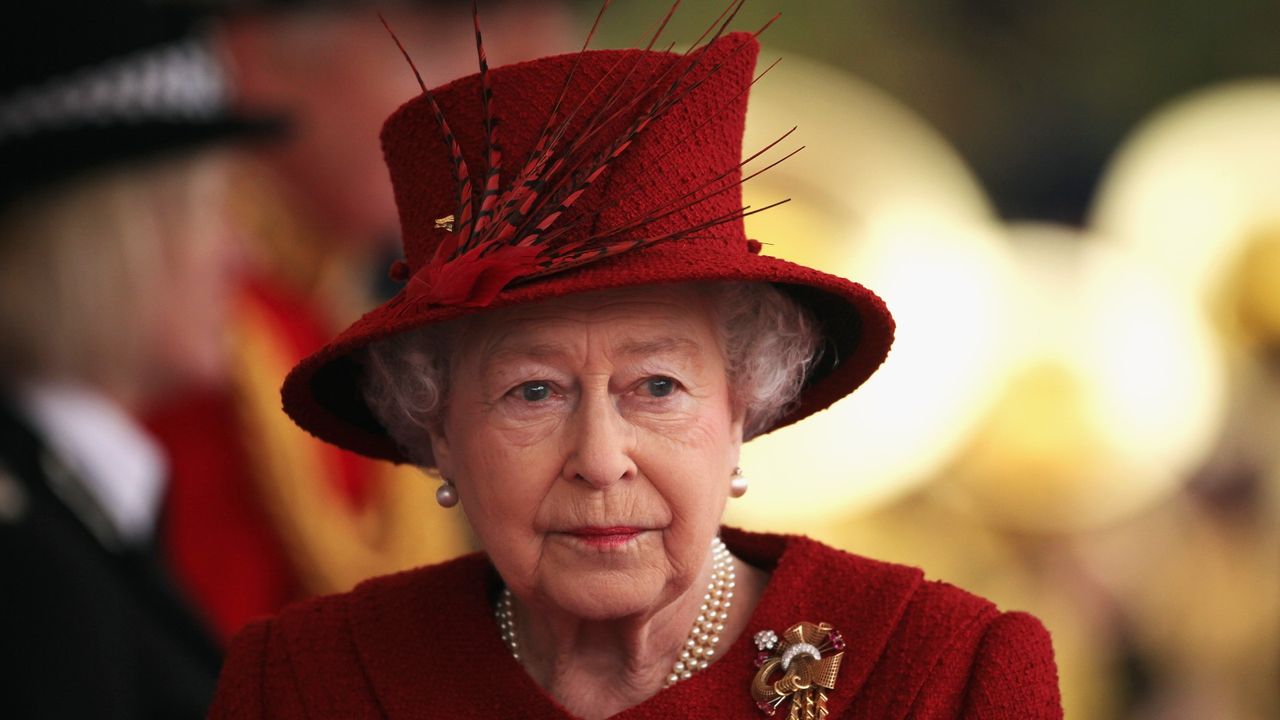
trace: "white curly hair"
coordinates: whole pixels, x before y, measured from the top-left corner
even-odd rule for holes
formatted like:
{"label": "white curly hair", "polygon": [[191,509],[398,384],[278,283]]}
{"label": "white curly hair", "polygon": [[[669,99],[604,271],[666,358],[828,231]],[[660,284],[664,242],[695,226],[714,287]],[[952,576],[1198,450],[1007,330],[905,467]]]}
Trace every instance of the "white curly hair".
{"label": "white curly hair", "polygon": [[[818,359],[822,343],[820,328],[808,309],[767,282],[718,282],[708,285],[726,364],[727,382],[735,400],[744,410],[744,440],[763,432],[795,405],[811,365]],[[447,403],[452,349],[466,318],[410,331],[373,343],[365,350],[361,388],[368,407],[410,461],[427,469],[433,465],[427,445],[427,429],[436,426]]]}

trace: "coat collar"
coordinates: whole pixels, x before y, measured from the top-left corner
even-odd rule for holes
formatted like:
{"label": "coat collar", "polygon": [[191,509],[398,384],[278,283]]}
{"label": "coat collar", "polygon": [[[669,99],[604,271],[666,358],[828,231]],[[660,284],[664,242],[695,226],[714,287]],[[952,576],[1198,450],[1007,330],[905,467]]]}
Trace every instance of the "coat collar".
{"label": "coat collar", "polygon": [[111,524],[111,532],[127,543],[149,542],[153,535],[166,482],[167,462],[158,444],[118,405],[90,387],[68,382],[27,381],[14,387],[14,396],[33,426],[80,481],[81,488],[90,494],[96,506]]}
{"label": "coat collar", "polygon": [[0,388],[0,482],[6,485],[0,492],[14,494],[6,502],[18,504],[0,517],[0,523],[11,524],[15,530],[34,541],[32,548],[37,552],[61,554],[85,552],[129,591],[129,596],[186,651],[213,677],[220,661],[221,650],[174,583],[154,542],[125,542],[75,471],[49,446],[34,426],[18,409],[8,386]]}
{"label": "coat collar", "polygon": [[0,469],[3,473],[11,512],[5,515],[9,522],[23,522],[33,506],[52,508],[55,515],[69,521],[68,525],[87,535],[89,540],[113,556],[118,555],[124,548],[124,543],[108,515],[75,472],[49,444],[20,409],[12,389],[7,384],[0,389]]}
{"label": "coat collar", "polygon": [[[572,718],[514,662],[499,635],[492,608],[501,580],[482,555],[471,555],[435,569],[408,573],[362,587],[351,596],[349,611],[353,641],[374,694],[388,718],[419,717],[425,710],[452,717],[491,717],[509,715],[515,707],[527,718]],[[751,636],[763,629],[782,631],[799,621],[827,622],[842,632],[848,644],[835,691],[829,694],[830,715],[837,716],[853,701],[877,662],[923,576],[919,570],[873,561],[836,550],[802,537],[749,533],[726,528],[722,537],[738,557],[772,574],[746,630],[710,668],[613,717],[620,720],[690,715],[748,717],[759,714],[749,693],[756,652]]]}

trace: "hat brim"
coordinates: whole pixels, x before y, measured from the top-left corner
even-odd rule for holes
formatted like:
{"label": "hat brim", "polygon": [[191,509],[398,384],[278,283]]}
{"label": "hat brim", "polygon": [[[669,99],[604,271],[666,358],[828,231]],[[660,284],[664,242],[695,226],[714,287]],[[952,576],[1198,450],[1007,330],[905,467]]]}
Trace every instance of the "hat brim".
{"label": "hat brim", "polygon": [[363,455],[399,463],[409,462],[370,411],[360,391],[360,351],[371,343],[413,329],[508,306],[538,302],[572,294],[646,285],[684,282],[749,281],[770,282],[809,308],[820,324],[826,343],[820,358],[811,371],[796,406],[763,432],[789,425],[823,409],[855,390],[884,362],[893,339],[894,323],[882,299],[856,282],[776,258],[744,252],[727,255],[722,245],[678,242],[638,250],[571,271],[507,288],[485,309],[433,305],[406,313],[404,292],[362,317],[332,342],[297,365],[287,377],[282,388],[283,409],[301,427],[322,440]]}

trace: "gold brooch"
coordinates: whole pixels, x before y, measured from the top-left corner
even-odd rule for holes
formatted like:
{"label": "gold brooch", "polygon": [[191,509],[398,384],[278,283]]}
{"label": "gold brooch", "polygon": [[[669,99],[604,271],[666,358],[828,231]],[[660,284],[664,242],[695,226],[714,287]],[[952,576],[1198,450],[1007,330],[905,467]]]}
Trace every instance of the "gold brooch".
{"label": "gold brooch", "polygon": [[820,720],[828,715],[826,691],[834,689],[845,645],[841,634],[826,623],[801,622],[790,627],[780,638],[771,629],[756,633],[754,640],[759,652],[756,659],[757,672],[753,680],[751,691],[758,708],[768,716],[773,716],[784,702],[790,700],[789,720]]}

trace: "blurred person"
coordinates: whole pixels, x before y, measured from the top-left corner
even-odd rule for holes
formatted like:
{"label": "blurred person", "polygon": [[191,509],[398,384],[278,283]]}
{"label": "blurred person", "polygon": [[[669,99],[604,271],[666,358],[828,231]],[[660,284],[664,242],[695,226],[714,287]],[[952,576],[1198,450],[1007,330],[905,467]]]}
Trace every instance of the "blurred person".
{"label": "blurred person", "polygon": [[225,373],[223,333],[239,257],[225,216],[226,141],[276,130],[274,120],[235,113],[211,41],[197,17],[135,2],[102,3],[73,0],[26,8],[0,30],[0,311],[0,584],[0,665],[0,714],[6,717],[202,718],[212,693],[221,651],[165,570],[155,530],[168,476],[165,455],[137,418],[166,396],[190,384],[215,382]]}
{"label": "blurred person", "polygon": [[[225,35],[239,94],[246,104],[272,103],[287,107],[298,120],[289,141],[263,150],[253,176],[247,180],[255,197],[246,198],[244,213],[258,222],[259,236],[268,245],[259,259],[280,282],[312,301],[333,329],[344,324],[373,306],[370,281],[383,271],[387,254],[397,252],[399,229],[392,190],[379,148],[363,139],[376,136],[384,119],[415,90],[414,78],[404,67],[379,18],[381,14],[406,42],[428,80],[451,78],[466,71],[466,51],[473,36],[469,2],[456,0],[264,2],[230,16]],[[488,34],[503,45],[493,62],[513,62],[542,55],[567,43],[573,21],[561,0],[498,0],[485,3]]]}
{"label": "blurred person", "polygon": [[[430,486],[416,469],[384,465],[319,442],[291,424],[281,410],[277,387],[291,366],[321,346],[335,329],[370,307],[376,294],[373,267],[383,274],[399,230],[394,201],[379,150],[366,140],[417,85],[378,18],[380,12],[415,49],[425,71],[440,79],[460,71],[473,37],[469,3],[427,2],[270,2],[242,4],[226,18],[223,36],[241,103],[286,108],[294,120],[288,140],[265,148],[236,175],[232,204],[251,241],[250,274],[232,313],[231,378],[225,386],[179,397],[153,412],[149,422],[171,456],[174,480],[163,527],[177,574],[226,639],[250,619],[307,596],[348,590],[364,578],[451,557],[472,547],[464,524],[433,505]],[[560,2],[487,2],[508,58],[514,61],[559,46],[572,22]]]}
{"label": "blurred person", "polygon": [[[1039,621],[923,576],[922,571],[847,554],[805,537],[750,533],[720,527],[726,505],[749,489],[738,463],[742,443],[820,412],[861,386],[888,356],[895,325],[882,300],[852,281],[766,255],[744,230],[742,136],[759,46],[753,33],[725,31],[742,1],[735,0],[685,55],[650,49],[583,51],[490,69],[476,31],[480,72],[421,93],[390,116],[381,133],[403,227],[405,258],[391,267],[404,288],[291,370],[281,392],[292,420],[324,440],[367,456],[439,470],[439,506],[461,508],[485,552],[364,582],[348,593],[307,601],[249,626],[232,641],[212,717],[401,716],[567,718],[768,717],[1061,718],[1053,648]],[[798,456],[795,477],[774,479],[821,504]]]}

